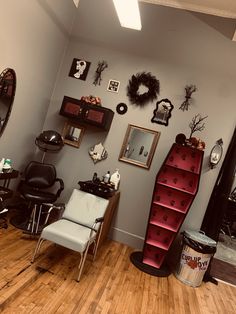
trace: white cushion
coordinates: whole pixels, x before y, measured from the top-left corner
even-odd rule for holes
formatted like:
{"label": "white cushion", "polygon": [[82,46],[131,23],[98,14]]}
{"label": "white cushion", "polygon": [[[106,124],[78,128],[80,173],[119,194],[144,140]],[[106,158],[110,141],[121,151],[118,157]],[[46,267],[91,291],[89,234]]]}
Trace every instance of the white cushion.
{"label": "white cushion", "polygon": [[[71,249],[75,251],[82,252],[85,250],[88,239],[89,241],[89,237],[91,229],[82,226],[64,219],[61,219],[45,227],[42,232],[41,238],[48,240],[65,247]],[[95,237],[97,233],[93,232],[93,237]]]}
{"label": "white cushion", "polygon": [[[62,218],[66,218],[73,221],[92,227],[94,222],[96,218],[103,217],[105,213],[107,206],[109,202],[108,200],[86,192],[80,190],[74,189],[70,198],[67,204],[64,212]],[[96,227],[97,228],[99,227],[99,223]]]}

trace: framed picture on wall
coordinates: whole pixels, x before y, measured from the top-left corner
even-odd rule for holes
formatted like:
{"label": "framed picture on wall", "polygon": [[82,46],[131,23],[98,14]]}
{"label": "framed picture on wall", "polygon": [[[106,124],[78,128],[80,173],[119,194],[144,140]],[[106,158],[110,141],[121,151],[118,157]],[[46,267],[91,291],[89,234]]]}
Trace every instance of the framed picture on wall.
{"label": "framed picture on wall", "polygon": [[91,63],[82,59],[78,59],[74,58],[70,69],[69,76],[77,79],[84,80],[85,82],[89,69]]}
{"label": "framed picture on wall", "polygon": [[62,132],[62,136],[65,144],[66,144],[79,148],[79,147],[81,143],[84,132],[84,128],[68,120],[69,121],[66,121]]}
{"label": "framed picture on wall", "polygon": [[115,80],[109,80],[107,88],[107,90],[111,92],[115,92],[118,93],[120,84],[120,82]]}

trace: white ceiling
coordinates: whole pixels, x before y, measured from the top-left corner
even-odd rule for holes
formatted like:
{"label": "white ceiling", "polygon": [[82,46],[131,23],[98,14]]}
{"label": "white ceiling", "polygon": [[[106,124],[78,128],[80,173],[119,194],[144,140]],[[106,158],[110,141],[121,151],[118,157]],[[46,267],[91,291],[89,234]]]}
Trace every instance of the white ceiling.
{"label": "white ceiling", "polygon": [[203,13],[219,16],[227,18],[231,18],[236,19],[236,0],[141,0],[139,1],[150,3],[167,6],[181,9],[193,11]]}
{"label": "white ceiling", "polygon": [[[138,1],[143,2],[150,3],[160,5],[167,6],[180,9],[212,15],[226,18],[235,19],[236,19],[236,0],[140,0]],[[235,30],[231,38],[234,41],[236,41],[236,24],[235,26]]]}
{"label": "white ceiling", "polygon": [[185,64],[191,67],[193,63],[197,68],[209,68],[231,73],[234,67],[236,71],[235,54],[236,56],[236,46],[232,39],[235,32],[235,20],[231,18],[226,18],[202,13],[183,10],[166,6],[143,2],[140,2],[140,8],[142,23],[142,31],[136,31],[121,27],[119,22],[113,5],[112,0],[80,0],[75,18],[75,22],[71,36],[74,42],[82,43],[105,49],[105,48],[137,56],[141,56],[145,58],[162,60],[163,63],[171,61],[174,64]]}

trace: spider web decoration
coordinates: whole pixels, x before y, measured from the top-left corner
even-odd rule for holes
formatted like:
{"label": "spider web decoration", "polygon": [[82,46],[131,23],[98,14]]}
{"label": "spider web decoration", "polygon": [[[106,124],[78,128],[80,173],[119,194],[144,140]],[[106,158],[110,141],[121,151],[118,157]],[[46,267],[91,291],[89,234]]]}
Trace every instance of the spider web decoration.
{"label": "spider web decoration", "polygon": [[[159,80],[149,72],[148,73],[144,72],[133,75],[129,81],[127,88],[127,96],[128,96],[131,103],[139,106],[143,106],[147,103],[152,101],[157,98],[157,96],[159,93],[160,89]],[[139,93],[139,89],[142,84],[146,87],[147,87],[148,91],[141,94]]]}

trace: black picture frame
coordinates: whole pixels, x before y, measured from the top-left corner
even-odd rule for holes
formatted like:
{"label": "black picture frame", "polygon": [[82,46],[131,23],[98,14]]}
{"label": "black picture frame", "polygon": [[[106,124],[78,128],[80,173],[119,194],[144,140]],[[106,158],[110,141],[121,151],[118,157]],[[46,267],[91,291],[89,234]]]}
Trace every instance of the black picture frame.
{"label": "black picture frame", "polygon": [[74,78],[77,79],[84,80],[85,82],[91,63],[91,62],[86,61],[82,59],[80,59],[74,58],[70,69],[69,76]]}
{"label": "black picture frame", "polygon": [[152,123],[155,123],[160,124],[166,126],[168,126],[170,117],[171,117],[171,111],[172,111],[174,107],[169,99],[162,99],[156,103],[156,108],[153,112],[153,116],[151,120]]}

